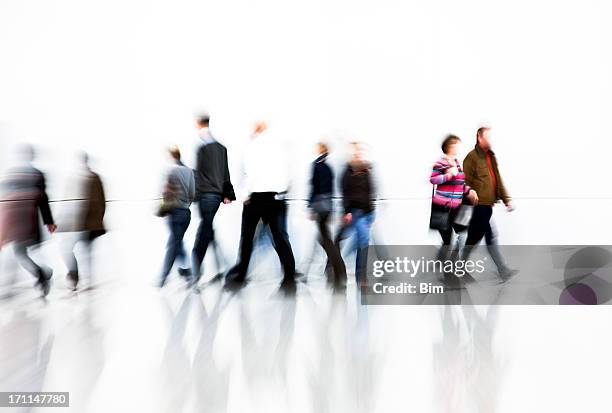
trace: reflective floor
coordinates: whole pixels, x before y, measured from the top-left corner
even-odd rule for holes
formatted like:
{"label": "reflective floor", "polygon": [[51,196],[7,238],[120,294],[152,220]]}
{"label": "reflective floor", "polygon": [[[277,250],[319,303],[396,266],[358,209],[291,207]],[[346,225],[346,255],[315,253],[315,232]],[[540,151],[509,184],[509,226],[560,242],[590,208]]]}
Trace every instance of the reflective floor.
{"label": "reflective floor", "polygon": [[[320,250],[311,266],[302,258],[298,267],[308,275],[291,298],[278,293],[280,273],[275,255],[266,249],[256,250],[250,284],[238,292],[227,292],[216,282],[206,284],[199,295],[186,291],[184,281],[173,273],[163,290],[153,287],[162,257],[165,229],[163,222],[146,217],[141,224],[121,221],[96,247],[94,289],[72,293],[66,286],[56,252],[62,240],[57,236],[34,255],[57,270],[48,300],[41,300],[30,276],[11,267],[9,253],[2,250],[0,298],[0,391],[70,391],[70,408],[9,409],[5,411],[120,412],[435,412],[597,412],[609,404],[607,376],[612,367],[612,334],[608,327],[612,313],[610,306],[584,307],[534,306],[360,306],[354,282],[350,281],[345,294],[334,294],[321,276]],[[297,257],[309,257],[312,243],[296,241]],[[143,229],[156,236],[142,237]],[[202,282],[212,279],[209,270]],[[394,235],[387,224],[384,233]],[[292,229],[291,234],[306,234]]]}
{"label": "reflective floor", "polygon": [[[164,290],[115,282],[75,294],[55,288],[46,302],[28,285],[18,285],[15,295],[0,302],[0,388],[4,391],[70,391],[70,408],[57,411],[92,412],[289,412],[371,412],[403,411],[484,412],[537,411],[558,404],[558,411],[571,411],[572,404],[599,405],[604,395],[596,390],[606,386],[593,374],[610,365],[609,358],[599,359],[610,342],[607,332],[579,325],[583,315],[563,310],[566,322],[559,324],[555,312],[545,308],[532,308],[531,316],[525,309],[500,307],[367,307],[358,305],[353,284],[344,295],[330,292],[322,279],[311,278],[307,284],[299,284],[295,298],[277,293],[277,280],[255,281],[239,292],[228,292],[213,282],[198,295],[185,291],[182,281],[175,278]],[[590,318],[603,320],[602,311]],[[521,403],[512,396],[521,391]]]}

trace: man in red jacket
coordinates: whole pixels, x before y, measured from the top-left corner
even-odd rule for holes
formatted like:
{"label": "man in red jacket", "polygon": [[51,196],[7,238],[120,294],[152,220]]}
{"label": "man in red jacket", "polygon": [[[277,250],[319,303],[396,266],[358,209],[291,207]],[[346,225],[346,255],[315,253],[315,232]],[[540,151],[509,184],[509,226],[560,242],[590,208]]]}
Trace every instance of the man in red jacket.
{"label": "man in red jacket", "polygon": [[35,154],[34,149],[28,145],[21,148],[18,153],[20,165],[9,170],[2,183],[2,213],[0,219],[3,223],[0,227],[2,231],[0,235],[0,247],[12,243],[16,258],[20,265],[37,278],[37,285],[41,290],[43,297],[49,294],[52,270],[48,268],[41,268],[28,254],[28,249],[39,245],[41,241],[41,231],[39,225],[39,212],[44,224],[50,233],[55,232],[56,228],[49,205],[44,175],[32,165]]}

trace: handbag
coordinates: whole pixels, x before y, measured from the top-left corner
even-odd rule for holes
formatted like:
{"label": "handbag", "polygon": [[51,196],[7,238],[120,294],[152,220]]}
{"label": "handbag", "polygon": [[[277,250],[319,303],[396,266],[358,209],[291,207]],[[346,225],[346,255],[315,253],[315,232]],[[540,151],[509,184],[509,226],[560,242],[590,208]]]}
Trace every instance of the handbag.
{"label": "handbag", "polygon": [[163,217],[167,216],[170,212],[178,206],[178,201],[174,190],[171,182],[168,182],[165,188],[160,202],[155,213],[155,215],[159,217]]}
{"label": "handbag", "polygon": [[168,215],[171,211],[177,207],[177,203],[176,198],[165,197],[161,199],[161,200],[156,211],[156,216],[160,217],[164,217]]}
{"label": "handbag", "polygon": [[435,192],[435,186],[432,186],[432,199],[430,221],[429,228],[434,230],[445,231],[449,229],[450,223],[450,216],[451,208],[447,205],[439,205],[434,203],[433,199]]}
{"label": "handbag", "polygon": [[318,214],[322,214],[331,213],[333,206],[333,202],[331,194],[320,194],[315,197],[310,207]]}
{"label": "handbag", "polygon": [[457,213],[454,219],[454,224],[464,227],[468,227],[472,218],[474,206],[469,204],[465,202],[465,196],[462,204],[461,204]]}

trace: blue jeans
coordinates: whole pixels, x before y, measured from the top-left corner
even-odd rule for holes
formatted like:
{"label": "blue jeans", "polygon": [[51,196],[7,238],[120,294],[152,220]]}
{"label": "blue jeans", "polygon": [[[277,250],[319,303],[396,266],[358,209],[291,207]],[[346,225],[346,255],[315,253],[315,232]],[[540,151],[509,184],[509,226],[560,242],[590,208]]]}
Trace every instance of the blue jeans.
{"label": "blue jeans", "polygon": [[191,214],[189,209],[175,208],[170,213],[167,219],[169,224],[170,234],[167,244],[167,249],[162,270],[160,284],[163,285],[172,268],[174,263],[177,258],[185,262],[186,256],[183,244],[183,238],[191,219]]}
{"label": "blue jeans", "polygon": [[216,214],[223,199],[220,194],[208,193],[203,193],[198,200],[198,207],[201,219],[196,236],[192,253],[192,269],[195,280],[198,280],[201,274],[201,266],[205,256],[208,246],[214,239],[214,234],[213,221]]}
{"label": "blue jeans", "polygon": [[369,243],[370,235],[370,230],[374,220],[374,212],[367,213],[359,209],[354,209],[349,211],[352,215],[352,219],[350,223],[343,225],[336,237],[335,242],[336,246],[340,249],[340,242],[348,237],[353,229],[356,234],[356,242],[353,244],[357,247],[356,260],[356,279],[358,283],[361,280],[364,272],[367,258],[366,254]]}

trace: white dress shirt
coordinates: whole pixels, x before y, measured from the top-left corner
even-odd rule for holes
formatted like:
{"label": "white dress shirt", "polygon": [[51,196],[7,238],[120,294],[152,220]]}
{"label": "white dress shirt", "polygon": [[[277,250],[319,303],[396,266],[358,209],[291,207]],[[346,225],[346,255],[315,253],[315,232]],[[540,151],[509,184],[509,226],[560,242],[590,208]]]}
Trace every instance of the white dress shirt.
{"label": "white dress shirt", "polygon": [[242,200],[246,199],[251,193],[258,192],[275,192],[279,193],[288,191],[289,180],[288,155],[283,141],[266,132],[252,136],[246,146],[243,158],[242,169],[243,167],[243,187]]}

